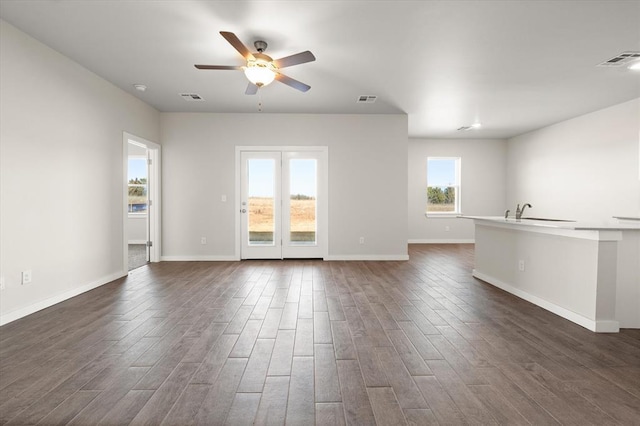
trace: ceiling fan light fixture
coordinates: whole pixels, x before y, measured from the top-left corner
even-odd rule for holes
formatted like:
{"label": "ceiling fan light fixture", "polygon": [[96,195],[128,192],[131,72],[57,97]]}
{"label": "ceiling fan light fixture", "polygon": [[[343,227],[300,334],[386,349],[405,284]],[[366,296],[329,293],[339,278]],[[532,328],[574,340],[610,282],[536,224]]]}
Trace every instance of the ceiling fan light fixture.
{"label": "ceiling fan light fixture", "polygon": [[640,60],[635,60],[637,61],[632,62],[628,67],[629,70],[638,72],[639,70],[640,72]]}
{"label": "ceiling fan light fixture", "polygon": [[249,81],[259,87],[265,86],[271,83],[275,78],[276,67],[272,63],[261,59],[257,59],[254,61],[248,61],[247,65],[244,69],[244,72]]}

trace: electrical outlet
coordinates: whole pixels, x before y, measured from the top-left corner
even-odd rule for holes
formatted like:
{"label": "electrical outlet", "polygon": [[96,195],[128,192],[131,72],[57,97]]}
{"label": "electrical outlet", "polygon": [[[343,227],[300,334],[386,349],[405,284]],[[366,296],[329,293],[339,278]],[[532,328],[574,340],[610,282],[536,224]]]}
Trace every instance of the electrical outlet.
{"label": "electrical outlet", "polygon": [[525,261],[523,260],[519,260],[518,264],[518,268],[520,272],[524,272],[525,270]]}
{"label": "electrical outlet", "polygon": [[202,245],[206,245],[207,243],[206,237],[201,237],[201,243]]}
{"label": "electrical outlet", "polygon": [[31,270],[27,270],[22,272],[22,278],[21,283],[24,284],[22,285],[31,283],[32,279],[32,272]]}
{"label": "electrical outlet", "polygon": [[361,245],[365,243],[365,241],[364,237],[360,237],[359,240],[359,244],[361,244]]}
{"label": "electrical outlet", "polygon": [[227,196],[225,195],[221,195],[221,202],[227,202]]}
{"label": "electrical outlet", "polygon": [[450,231],[450,226],[445,226],[445,230],[446,232]]}

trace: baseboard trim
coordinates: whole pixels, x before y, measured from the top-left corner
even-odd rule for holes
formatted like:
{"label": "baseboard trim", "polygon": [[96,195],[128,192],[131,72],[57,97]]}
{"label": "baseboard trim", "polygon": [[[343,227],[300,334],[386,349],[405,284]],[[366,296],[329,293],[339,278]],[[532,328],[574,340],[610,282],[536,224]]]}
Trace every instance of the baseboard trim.
{"label": "baseboard trim", "polygon": [[330,255],[324,258],[324,260],[329,261],[405,261],[409,260],[409,255]]}
{"label": "baseboard trim", "polygon": [[596,321],[595,332],[604,333],[618,333],[620,329],[619,321],[609,320],[603,320],[601,321]]}
{"label": "baseboard trim", "polygon": [[619,322],[612,320],[603,320],[599,321],[590,319],[539,297],[531,294],[515,287],[498,279],[480,272],[474,269],[472,275],[477,278],[545,309],[557,315],[575,323],[593,332],[614,333],[619,332]]}
{"label": "baseboard trim", "polygon": [[[409,260],[409,255],[330,255],[322,259],[326,261],[405,261]],[[160,261],[183,261],[187,262],[192,261],[239,261],[241,260],[234,256],[162,256]]]}
{"label": "baseboard trim", "polygon": [[232,255],[230,256],[212,256],[205,255],[201,256],[162,256],[160,261],[238,261],[241,260]]}
{"label": "baseboard trim", "polygon": [[407,244],[475,244],[475,239],[409,239]]}
{"label": "baseboard trim", "polygon": [[53,296],[30,305],[5,314],[0,315],[0,326],[4,325],[54,305],[86,292],[125,276],[127,276],[128,272],[117,272],[76,288],[67,291],[58,295]]}

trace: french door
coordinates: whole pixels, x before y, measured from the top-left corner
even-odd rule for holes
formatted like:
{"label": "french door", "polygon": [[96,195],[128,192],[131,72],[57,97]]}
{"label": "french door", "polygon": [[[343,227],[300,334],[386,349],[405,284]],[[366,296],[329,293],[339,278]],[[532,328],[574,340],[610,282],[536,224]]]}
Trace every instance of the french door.
{"label": "french door", "polygon": [[240,211],[241,259],[321,258],[325,256],[326,238],[326,151],[309,151],[278,150],[280,151],[240,151]]}

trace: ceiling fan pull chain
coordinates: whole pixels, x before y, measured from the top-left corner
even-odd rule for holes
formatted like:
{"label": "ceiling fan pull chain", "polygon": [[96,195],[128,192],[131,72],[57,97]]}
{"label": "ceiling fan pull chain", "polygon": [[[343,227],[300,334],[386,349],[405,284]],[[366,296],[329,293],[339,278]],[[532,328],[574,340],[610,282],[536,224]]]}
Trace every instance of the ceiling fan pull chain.
{"label": "ceiling fan pull chain", "polygon": [[262,112],[262,105],[261,92],[262,91],[258,90],[258,112]]}

